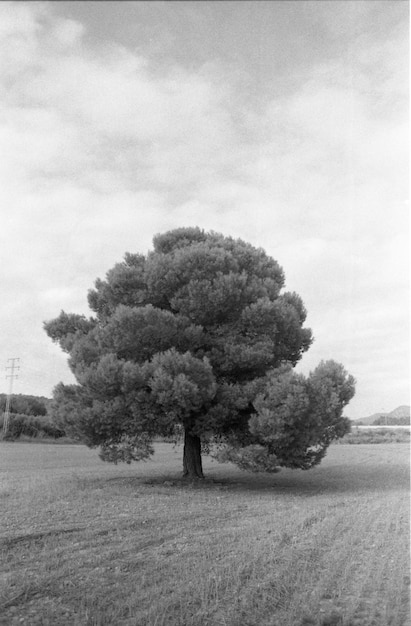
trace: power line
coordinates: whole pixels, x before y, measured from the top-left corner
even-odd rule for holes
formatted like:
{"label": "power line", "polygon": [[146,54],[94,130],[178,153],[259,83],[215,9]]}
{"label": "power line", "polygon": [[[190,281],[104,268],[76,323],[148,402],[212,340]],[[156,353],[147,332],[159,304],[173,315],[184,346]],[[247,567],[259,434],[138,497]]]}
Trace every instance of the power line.
{"label": "power line", "polygon": [[7,362],[11,362],[11,365],[6,366],[6,371],[11,370],[11,374],[6,374],[6,379],[10,379],[9,387],[9,391],[7,395],[6,401],[6,405],[4,414],[3,427],[3,436],[6,435],[8,429],[10,418],[10,408],[13,386],[13,382],[15,378],[18,378],[18,374],[14,373],[21,368],[16,364],[21,360],[18,358],[9,358]]}

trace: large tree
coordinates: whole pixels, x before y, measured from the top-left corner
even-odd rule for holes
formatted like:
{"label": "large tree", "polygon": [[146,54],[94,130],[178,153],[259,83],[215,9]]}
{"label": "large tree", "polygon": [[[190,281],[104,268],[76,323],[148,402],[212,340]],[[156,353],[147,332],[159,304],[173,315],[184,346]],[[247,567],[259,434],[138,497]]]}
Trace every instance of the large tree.
{"label": "large tree", "polygon": [[88,295],[89,305],[95,315],[90,317],[62,312],[56,319],[45,323],[45,330],[69,355],[69,363],[78,385],[58,385],[54,392],[53,412],[58,424],[91,447],[100,447],[100,458],[113,462],[145,459],[153,453],[152,441],[156,437],[169,437],[184,433],[184,476],[202,478],[201,450],[211,451],[221,461],[229,461],[251,471],[277,471],[280,466],[308,469],[321,461],[330,442],[349,431],[349,421],[342,416],[343,409],[354,394],[354,380],[341,365],[331,361],[321,363],[308,377],[295,373],[294,367],[313,341],[311,331],[303,326],[307,315],[302,301],[296,293],[283,292],[284,274],[280,266],[262,250],[242,241],[194,228],[182,228],[158,235],[153,240],[154,250],[146,255],[126,253],[124,262],[115,265]]}

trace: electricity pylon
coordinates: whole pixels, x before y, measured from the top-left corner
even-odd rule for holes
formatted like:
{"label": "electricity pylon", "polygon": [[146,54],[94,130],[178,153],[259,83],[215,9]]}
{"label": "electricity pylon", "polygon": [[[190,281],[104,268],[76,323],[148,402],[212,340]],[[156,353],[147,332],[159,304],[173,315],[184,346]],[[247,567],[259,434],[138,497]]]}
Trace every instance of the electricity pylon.
{"label": "electricity pylon", "polygon": [[18,358],[9,358],[7,362],[11,361],[11,365],[6,366],[6,371],[11,370],[11,374],[6,374],[6,379],[9,379],[9,391],[7,395],[4,415],[3,426],[3,436],[6,435],[9,426],[10,416],[10,409],[14,378],[18,378],[18,374],[15,373],[15,370],[19,370],[21,368],[15,363],[18,363],[20,359]]}

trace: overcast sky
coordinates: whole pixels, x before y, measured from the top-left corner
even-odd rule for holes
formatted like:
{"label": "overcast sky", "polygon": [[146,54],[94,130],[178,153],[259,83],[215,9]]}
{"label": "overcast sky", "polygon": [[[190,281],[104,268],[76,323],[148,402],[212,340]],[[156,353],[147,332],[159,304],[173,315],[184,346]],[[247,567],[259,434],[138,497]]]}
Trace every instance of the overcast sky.
{"label": "overcast sky", "polygon": [[[0,184],[1,322],[0,369],[13,357],[20,357],[19,377],[14,383],[14,392],[50,396],[58,381],[74,382],[64,355],[43,332],[43,321],[56,317],[62,310],[89,315],[86,291],[128,252],[148,253],[154,234],[182,226],[196,226],[241,238],[265,249],[285,270],[287,290],[299,292],[308,310],[308,322],[316,340],[297,368],[307,374],[320,360],[334,358],[357,378],[357,393],[345,413],[355,418],[409,404],[408,42],[408,2],[394,1],[318,1],[187,2],[0,2]],[[7,391],[8,381],[2,371],[0,391]]]}

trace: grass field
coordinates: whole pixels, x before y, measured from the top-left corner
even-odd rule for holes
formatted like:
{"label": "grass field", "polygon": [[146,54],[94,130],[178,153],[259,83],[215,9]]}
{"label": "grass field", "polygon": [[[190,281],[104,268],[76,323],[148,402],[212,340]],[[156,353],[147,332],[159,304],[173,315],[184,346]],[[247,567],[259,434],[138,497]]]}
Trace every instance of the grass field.
{"label": "grass field", "polygon": [[409,446],[404,444],[332,445],[322,465],[308,472],[286,470],[274,475],[250,475],[206,459],[204,465],[209,481],[197,487],[179,482],[182,450],[159,443],[154,459],[142,465],[114,466],[102,463],[95,452],[80,446],[4,443],[0,445],[0,506],[3,511],[0,544],[2,553],[1,568],[0,623],[33,625],[240,626],[398,626],[410,623],[409,598]]}

